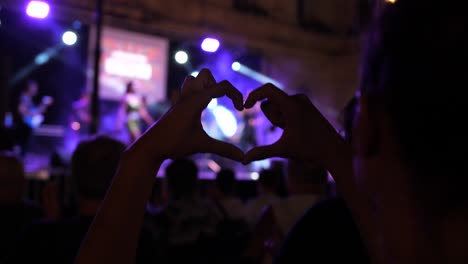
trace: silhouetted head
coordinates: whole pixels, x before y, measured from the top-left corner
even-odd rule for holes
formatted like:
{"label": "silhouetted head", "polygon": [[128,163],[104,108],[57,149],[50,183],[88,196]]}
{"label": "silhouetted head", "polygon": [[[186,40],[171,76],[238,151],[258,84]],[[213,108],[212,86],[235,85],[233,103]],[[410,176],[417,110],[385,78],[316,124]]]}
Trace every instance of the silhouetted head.
{"label": "silhouetted head", "polygon": [[17,158],[11,154],[7,153],[0,153],[0,203],[18,203],[22,201],[22,199],[26,182],[22,162]]}
{"label": "silhouetted head", "polygon": [[176,159],[168,165],[165,172],[166,176],[169,194],[172,199],[178,199],[189,196],[193,195],[196,191],[197,187],[198,175],[198,169],[196,165],[192,160],[183,158],[185,159]]}
{"label": "silhouetted head", "polygon": [[215,182],[218,189],[223,195],[227,196],[231,196],[235,194],[236,190],[236,182],[237,184],[236,178],[234,173],[235,172],[230,169],[221,169],[217,174],[217,176]]}
{"label": "silhouetted head", "polygon": [[272,193],[276,192],[278,180],[278,175],[274,170],[270,169],[267,169],[260,171],[258,180],[259,186],[262,192],[271,193]]}
{"label": "silhouetted head", "polygon": [[468,30],[467,1],[399,0],[385,8],[370,30],[364,48],[361,69],[360,95],[353,133],[353,139],[356,152],[355,169],[357,176],[371,186],[384,179],[384,175],[391,174],[394,181],[407,181],[409,190],[418,195],[417,201],[444,211],[448,203],[452,206],[467,199],[468,176],[466,163],[466,152],[468,148],[468,138],[462,124],[468,115],[465,90],[468,85]]}
{"label": "silhouetted head", "polygon": [[93,139],[80,142],[73,154],[71,164],[72,175],[76,183],[77,189],[80,199],[89,200],[101,200],[104,198],[118,167],[121,156],[125,149],[125,145],[120,141],[104,136],[100,136]]}

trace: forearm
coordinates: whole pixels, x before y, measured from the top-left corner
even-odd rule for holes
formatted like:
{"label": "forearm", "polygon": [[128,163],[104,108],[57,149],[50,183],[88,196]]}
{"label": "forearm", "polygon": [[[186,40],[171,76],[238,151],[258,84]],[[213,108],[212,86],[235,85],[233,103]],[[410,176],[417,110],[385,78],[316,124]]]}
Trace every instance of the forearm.
{"label": "forearm", "polygon": [[134,263],[139,234],[145,211],[145,206],[149,198],[154,180],[154,177],[162,162],[162,160],[155,162],[133,154],[131,149],[123,156],[120,166],[106,197],[101,206],[100,210],[96,216],[81,247],[76,263]]}

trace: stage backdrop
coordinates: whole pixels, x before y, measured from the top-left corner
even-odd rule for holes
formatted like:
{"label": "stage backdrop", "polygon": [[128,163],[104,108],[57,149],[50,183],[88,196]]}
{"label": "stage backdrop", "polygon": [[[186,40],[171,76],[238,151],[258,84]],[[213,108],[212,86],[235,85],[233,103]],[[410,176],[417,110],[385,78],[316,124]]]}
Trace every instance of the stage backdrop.
{"label": "stage backdrop", "polygon": [[[118,29],[104,27],[102,34],[102,52],[100,68],[100,98],[106,100],[119,101],[124,93],[127,81],[133,81],[136,92],[146,97],[149,104],[164,100],[166,97],[168,50],[169,43],[167,39],[159,37],[126,31]],[[90,38],[89,52],[90,58],[88,80],[88,89],[92,90],[92,76],[94,48],[94,40],[95,32],[93,29]]]}

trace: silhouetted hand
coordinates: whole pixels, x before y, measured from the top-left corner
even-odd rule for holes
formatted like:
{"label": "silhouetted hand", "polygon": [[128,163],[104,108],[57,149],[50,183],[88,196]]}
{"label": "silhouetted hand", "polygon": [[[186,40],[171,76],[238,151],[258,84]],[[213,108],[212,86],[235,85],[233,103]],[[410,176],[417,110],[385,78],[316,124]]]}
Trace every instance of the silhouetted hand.
{"label": "silhouetted hand", "polygon": [[258,160],[274,157],[279,157],[299,159],[325,163],[327,158],[331,155],[340,140],[339,136],[331,125],[320,113],[306,96],[302,94],[294,95],[290,96],[278,88],[271,84],[266,84],[250,93],[244,105],[248,109],[253,107],[256,102],[264,100],[260,106],[263,112],[273,125],[280,127],[284,130],[282,135],[278,141],[271,145],[255,147],[246,153],[243,162],[247,163]]}
{"label": "silhouetted hand", "polygon": [[201,120],[201,113],[207,106],[212,99],[227,95],[233,102],[236,109],[243,110],[243,99],[242,94],[227,81],[217,83],[209,70],[203,69],[196,78],[191,76],[187,77],[182,87],[182,91],[180,97],[175,105],[158,121],[131,147],[129,151],[136,151],[151,158],[159,159],[174,158],[197,153],[211,153],[235,160],[240,161],[243,159],[243,151],[232,145],[212,138],[206,134],[202,127]]}

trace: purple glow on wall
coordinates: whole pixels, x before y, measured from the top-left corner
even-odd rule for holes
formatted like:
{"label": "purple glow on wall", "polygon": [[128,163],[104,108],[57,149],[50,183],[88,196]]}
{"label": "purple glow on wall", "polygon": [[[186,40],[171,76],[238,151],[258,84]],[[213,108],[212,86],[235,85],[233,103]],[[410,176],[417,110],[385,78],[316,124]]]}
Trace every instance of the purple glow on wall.
{"label": "purple glow on wall", "polygon": [[48,16],[50,10],[50,6],[46,2],[38,1],[30,1],[26,8],[26,13],[30,16],[36,18],[44,19],[45,18]]}
{"label": "purple glow on wall", "polygon": [[218,49],[220,45],[220,43],[217,39],[211,38],[205,38],[202,43],[201,46],[202,49],[207,52],[216,52]]}

